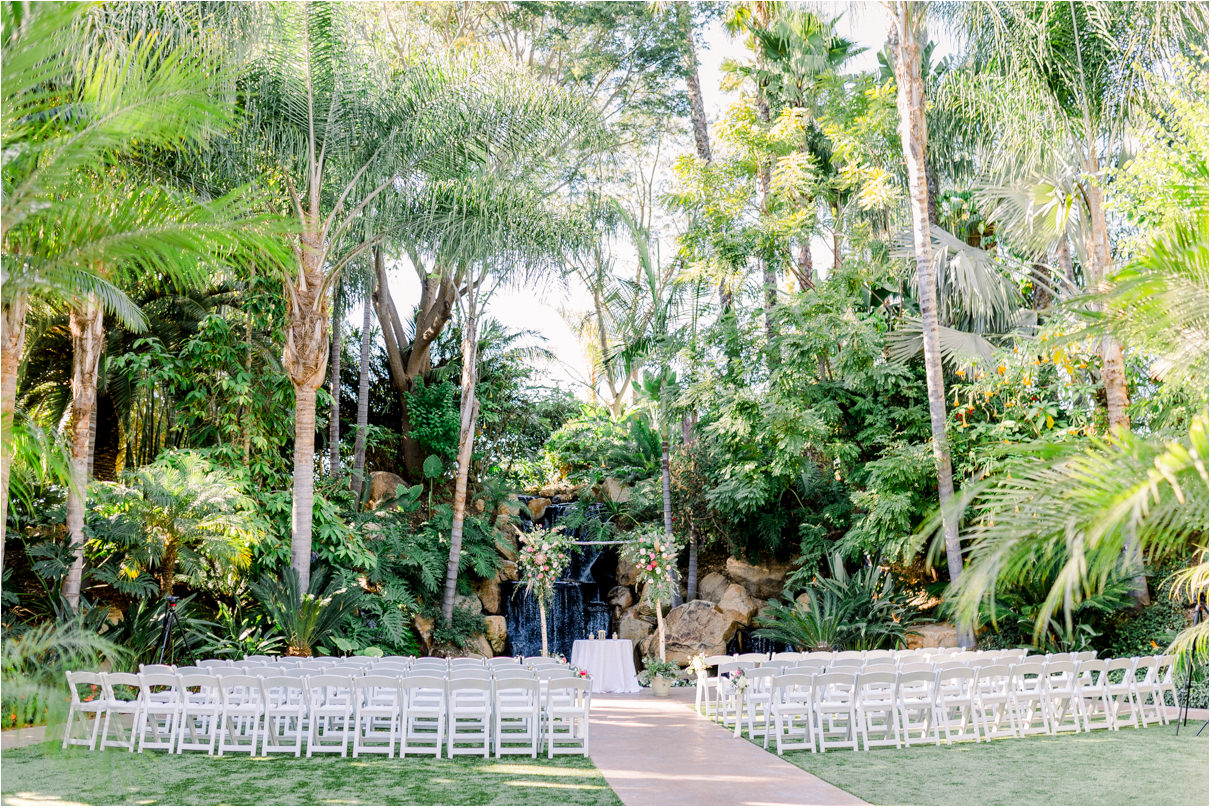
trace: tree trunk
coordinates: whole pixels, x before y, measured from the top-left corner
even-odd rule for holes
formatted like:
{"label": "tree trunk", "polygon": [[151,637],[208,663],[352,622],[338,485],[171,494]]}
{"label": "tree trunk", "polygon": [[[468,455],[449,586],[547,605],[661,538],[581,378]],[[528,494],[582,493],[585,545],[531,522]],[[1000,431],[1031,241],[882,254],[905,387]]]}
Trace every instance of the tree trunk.
{"label": "tree trunk", "polygon": [[813,259],[811,251],[810,237],[805,237],[799,242],[798,261],[794,272],[801,291],[805,291],[814,287],[814,274]]}
{"label": "tree trunk", "polygon": [[293,487],[291,565],[297,574],[301,592],[309,590],[313,519],[316,397],[325,377],[329,348],[327,336],[327,299],[321,293],[323,282],[321,239],[309,232],[302,237],[302,259],[288,299],[288,316],[283,364],[295,390],[295,442],[293,460]]}
{"label": "tree trunk", "polygon": [[371,296],[367,294],[363,301],[363,317],[359,361],[358,404],[353,466],[351,486],[356,499],[360,503],[363,488],[366,436],[368,420],[370,339],[372,306]]}
{"label": "tree trunk", "polygon": [[331,372],[330,377],[331,399],[329,421],[329,474],[335,476],[340,473],[340,454],[339,449],[340,431],[339,427],[340,413],[340,374],[342,339],[340,313],[334,302],[332,317],[332,331],[330,341]]}
{"label": "tree trunk", "polygon": [[442,613],[447,622],[452,620],[463,534],[469,473],[479,406],[475,389],[478,377],[477,358],[478,343],[477,336],[477,285],[473,279],[467,294],[467,315],[464,325],[462,349],[463,356],[462,385],[460,408],[460,438],[457,459],[456,487],[454,495],[451,540],[442,605]]}
{"label": "tree trunk", "polygon": [[[948,569],[952,587],[959,581],[963,568],[956,514],[950,506],[953,495],[953,472],[946,430],[946,399],[941,361],[935,279],[932,262],[926,164],[927,136],[923,82],[920,73],[920,43],[917,22],[924,8],[919,4],[899,1],[891,5],[894,25],[891,32],[897,85],[902,146],[907,165],[921,317],[931,429]],[[967,645],[971,641],[969,628],[960,626],[960,644]]]}
{"label": "tree trunk", "polygon": [[83,563],[85,507],[92,414],[96,404],[98,364],[104,341],[103,310],[98,300],[91,296],[79,307],[72,307],[69,313],[69,327],[71,338],[73,374],[72,378],[71,435],[71,460],[73,483],[69,488],[66,507],[66,524],[72,555],[72,561],[62,589],[63,596],[73,609],[78,608],[81,594]]}
{"label": "tree trunk", "polygon": [[15,395],[18,369],[25,339],[25,320],[27,308],[27,300],[23,294],[17,294],[0,308],[0,570],[3,569],[4,535],[6,530],[8,491],[12,449],[10,444],[15,416]]}
{"label": "tree trunk", "polygon": [[707,122],[701,89],[698,63],[689,3],[677,3],[675,6],[678,24],[683,38],[682,66],[685,73],[692,128],[696,150],[699,158],[708,163],[712,160]]}
{"label": "tree trunk", "polygon": [[1047,265],[1040,263],[1033,263],[1031,270],[1032,289],[1031,300],[1031,306],[1037,312],[1043,312],[1050,308],[1052,297],[1052,282],[1051,270]]}
{"label": "tree trunk", "polygon": [[1056,247],[1056,259],[1065,280],[1069,287],[1075,284],[1075,273],[1068,238],[1066,234],[1061,234]]}
{"label": "tree trunk", "polygon": [[166,545],[163,560],[161,565],[160,596],[164,597],[172,594],[173,584],[178,553],[178,542],[174,539],[170,539]]}

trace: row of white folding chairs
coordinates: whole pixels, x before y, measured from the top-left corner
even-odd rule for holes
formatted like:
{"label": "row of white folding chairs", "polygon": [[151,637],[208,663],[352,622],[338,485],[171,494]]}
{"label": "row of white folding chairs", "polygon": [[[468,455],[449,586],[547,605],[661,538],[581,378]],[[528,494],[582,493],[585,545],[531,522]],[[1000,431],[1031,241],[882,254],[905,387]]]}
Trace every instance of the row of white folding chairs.
{"label": "row of white folding chairs", "polygon": [[[354,753],[430,753],[440,758],[444,743],[447,755],[526,753],[534,758],[545,741],[549,757],[569,753],[588,754],[588,722],[591,679],[529,671],[515,677],[441,676],[318,675],[257,677],[238,675],[68,672],[67,677],[71,703],[62,744],[133,749],[201,750],[222,755],[225,751],[302,753],[305,739],[307,756],[322,752]],[[76,719],[86,734],[72,735]],[[80,698],[85,687],[90,698]]]}
{"label": "row of white folding chairs", "polygon": [[[1165,695],[1176,701],[1172,657],[1161,656],[1112,660],[1028,662],[1011,665],[958,666],[896,672],[891,669],[819,672],[805,668],[778,674],[768,669],[746,672],[747,686],[743,694],[733,689],[725,694],[720,713],[727,725],[747,719],[750,736],[769,734],[772,723],[780,755],[783,749],[851,746],[857,751],[860,736],[865,747],[913,742],[910,732],[921,732],[916,740],[976,740],[1065,731],[1116,730],[1127,724],[1168,723]],[[798,737],[797,746],[787,746],[791,737]],[[872,742],[871,733],[883,735]]]}
{"label": "row of white folding chairs", "polygon": [[373,657],[361,656],[279,657],[264,655],[251,655],[239,660],[206,659],[195,662],[197,666],[219,665],[232,663],[250,665],[294,664],[306,666],[315,664],[326,665],[358,665],[366,667],[374,667],[382,664],[413,665],[417,663],[443,665],[450,667],[464,665],[492,666],[517,663],[525,665],[546,665],[565,664],[554,658],[539,656],[501,656],[488,658],[480,657],[431,657],[393,656]]}
{"label": "row of white folding chairs", "polygon": [[340,675],[357,675],[364,672],[391,674],[401,674],[411,672],[422,672],[443,675],[454,672],[469,672],[490,675],[495,671],[506,670],[569,670],[569,665],[553,660],[520,664],[512,657],[507,662],[503,661],[493,665],[456,663],[449,665],[421,660],[409,664],[402,662],[378,662],[374,664],[361,664],[347,661],[335,663],[320,661],[308,663],[274,662],[226,662],[211,660],[201,660],[198,664],[190,666],[152,665],[140,665],[140,673],[159,674],[240,674],[269,676],[285,674],[316,675],[321,673]]}

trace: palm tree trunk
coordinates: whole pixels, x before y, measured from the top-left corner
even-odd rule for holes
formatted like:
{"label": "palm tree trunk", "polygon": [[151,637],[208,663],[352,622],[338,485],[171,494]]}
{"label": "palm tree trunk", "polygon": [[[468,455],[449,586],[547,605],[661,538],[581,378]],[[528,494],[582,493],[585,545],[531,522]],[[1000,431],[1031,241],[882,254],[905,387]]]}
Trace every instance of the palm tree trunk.
{"label": "palm tree trunk", "polygon": [[693,135],[698,157],[708,164],[712,159],[709,140],[709,134],[699,76],[699,68],[696,52],[689,3],[678,3],[675,5],[678,23],[683,39],[683,47],[682,60],[686,81]]}
{"label": "palm tree trunk", "polygon": [[370,339],[372,306],[371,296],[366,294],[363,301],[363,318],[359,362],[358,403],[352,479],[351,486],[356,498],[360,502],[363,487],[366,437],[368,418]]}
{"label": "palm tree trunk", "polygon": [[[957,527],[957,515],[950,506],[953,495],[953,472],[946,430],[946,399],[941,361],[935,279],[932,259],[926,163],[927,136],[923,82],[920,73],[920,42],[917,24],[923,6],[900,0],[892,4],[893,25],[891,34],[895,64],[902,145],[907,165],[921,317],[922,323],[929,411],[948,569],[952,586],[959,581],[963,566]],[[960,644],[970,644],[970,635],[966,627],[960,627]]]}
{"label": "palm tree trunk", "polygon": [[178,542],[174,539],[170,539],[166,545],[163,560],[161,565],[160,588],[161,597],[171,595],[175,576],[175,570],[178,554]]}
{"label": "palm tree trunk", "polygon": [[81,592],[83,565],[85,500],[88,475],[92,415],[96,404],[98,364],[104,341],[103,310],[99,302],[90,296],[81,306],[71,308],[69,315],[73,367],[71,421],[71,458],[73,485],[69,487],[66,506],[66,524],[72,555],[72,561],[62,589],[63,596],[73,608],[78,608]]}
{"label": "palm tree trunk", "polygon": [[342,339],[339,307],[334,303],[333,307],[330,343],[331,370],[330,377],[331,399],[329,419],[329,474],[335,476],[339,474],[340,466],[340,454],[339,450],[340,432],[339,426],[340,416],[340,374]]}
{"label": "palm tree trunk", "polygon": [[[693,600],[697,598],[698,582],[698,533],[691,509],[687,509],[688,533],[689,537],[688,544],[687,576],[686,587],[687,591],[686,600]],[[682,416],[682,437],[683,447],[687,454],[687,460],[693,469],[694,459],[691,449],[695,442],[694,427],[694,419],[687,413]]]}
{"label": "palm tree trunk", "polygon": [[329,355],[327,333],[327,301],[323,294],[322,239],[313,232],[302,236],[302,259],[298,268],[299,273],[288,296],[288,318],[283,363],[295,391],[295,442],[293,460],[293,486],[291,563],[298,576],[300,591],[307,592],[309,587],[313,521],[316,395],[324,380]]}
{"label": "palm tree trunk", "polygon": [[24,294],[17,294],[0,308],[0,571],[3,567],[4,537],[6,526],[9,477],[12,458],[11,438],[15,415],[15,396],[18,369],[25,339],[25,320],[27,308],[27,300]]}
{"label": "palm tree trunk", "polygon": [[451,540],[442,605],[442,613],[447,622],[452,620],[463,534],[469,473],[479,406],[475,389],[478,377],[477,356],[478,343],[477,334],[477,284],[473,278],[467,294],[467,315],[464,325],[462,349],[463,356],[462,385],[460,408],[460,439],[457,460],[456,486],[454,495]]}

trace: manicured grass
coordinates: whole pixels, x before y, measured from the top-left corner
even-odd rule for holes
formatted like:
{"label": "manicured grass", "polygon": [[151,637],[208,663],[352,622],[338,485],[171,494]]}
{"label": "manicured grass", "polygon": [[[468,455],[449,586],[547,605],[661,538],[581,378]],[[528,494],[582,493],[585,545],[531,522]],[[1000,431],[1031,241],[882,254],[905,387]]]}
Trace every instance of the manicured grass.
{"label": "manicured grass", "polygon": [[377,755],[355,759],[328,755],[311,759],[280,756],[259,759],[230,753],[219,759],[203,753],[172,755],[156,752],[130,754],[120,750],[93,753],[79,747],[62,752],[53,744],[4,752],[2,760],[3,779],[0,794],[3,803],[164,804],[209,804],[232,805],[262,804],[507,805],[620,805],[618,798],[589,760],[569,755],[552,760],[513,756],[497,759],[461,757],[452,760],[417,757],[386,759]]}
{"label": "manicured grass", "polygon": [[965,805],[1208,805],[1209,733],[1194,737],[1202,721],[1192,721],[1175,738],[1173,725],[1135,729],[1001,739],[990,743],[955,743],[952,747],[924,745],[901,749],[879,747],[865,753],[831,749],[827,753],[787,752],[783,759],[869,802],[877,804]]}

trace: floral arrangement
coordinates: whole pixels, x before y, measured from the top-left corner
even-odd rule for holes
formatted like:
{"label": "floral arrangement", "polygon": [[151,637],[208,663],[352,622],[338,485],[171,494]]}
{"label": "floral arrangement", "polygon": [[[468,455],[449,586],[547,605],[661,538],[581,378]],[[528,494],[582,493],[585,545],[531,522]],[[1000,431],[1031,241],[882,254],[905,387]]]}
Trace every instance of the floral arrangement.
{"label": "floral arrangement", "polygon": [[697,675],[701,675],[706,671],[707,667],[704,655],[700,653],[691,658],[689,666],[690,670]]}
{"label": "floral arrangement", "polygon": [[735,688],[739,692],[743,693],[747,687],[749,682],[747,677],[743,670],[740,670],[726,675],[730,682],[731,686]]}
{"label": "floral arrangement", "polygon": [[588,671],[584,669],[577,669],[575,673],[576,676],[582,678],[586,678],[586,680],[590,676]]}
{"label": "floral arrangement", "polygon": [[535,528],[526,535],[521,546],[518,561],[519,572],[527,587],[527,591],[533,594],[543,606],[549,604],[554,592],[555,585],[570,564],[570,549],[573,543],[572,537],[564,535],[562,525],[551,529]]}
{"label": "floral arrangement", "polygon": [[628,544],[623,547],[623,557],[635,566],[638,572],[637,581],[640,587],[646,589],[648,600],[656,604],[665,603],[672,600],[676,578],[676,562],[679,546],[674,538],[665,534],[662,529],[653,529],[631,536]]}

